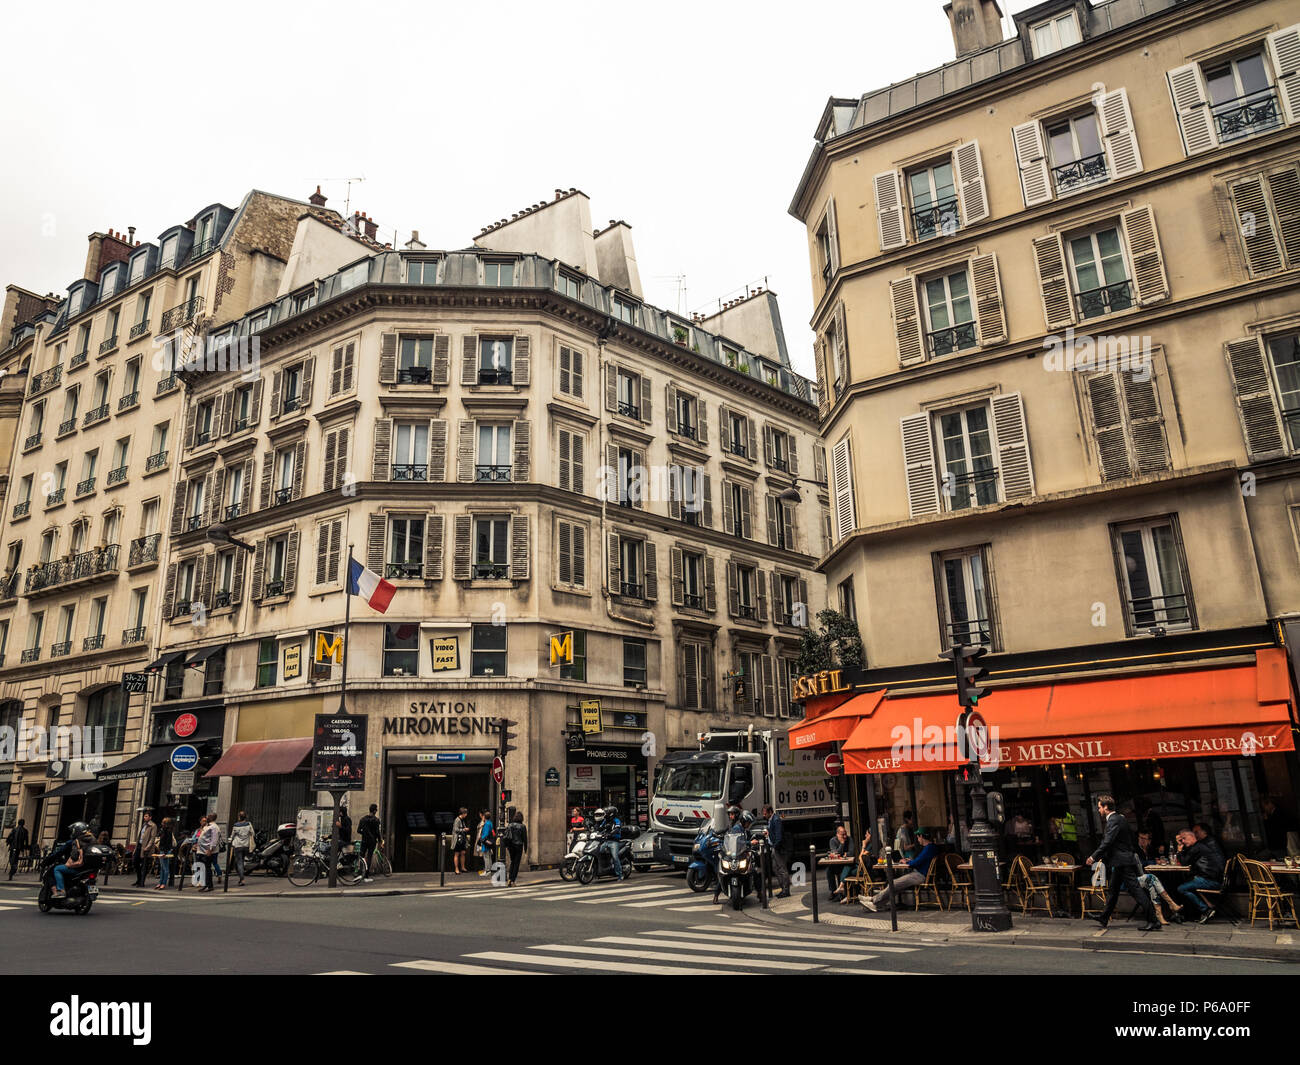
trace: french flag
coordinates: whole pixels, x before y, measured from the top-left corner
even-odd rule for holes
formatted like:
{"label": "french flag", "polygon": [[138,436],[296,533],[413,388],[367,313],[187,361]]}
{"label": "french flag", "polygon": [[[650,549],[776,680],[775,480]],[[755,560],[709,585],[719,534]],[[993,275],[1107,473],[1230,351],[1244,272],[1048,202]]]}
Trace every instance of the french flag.
{"label": "french flag", "polygon": [[359,561],[352,559],[350,564],[349,587],[349,594],[362,596],[371,608],[381,613],[386,612],[396,590],[395,586],[364,566]]}

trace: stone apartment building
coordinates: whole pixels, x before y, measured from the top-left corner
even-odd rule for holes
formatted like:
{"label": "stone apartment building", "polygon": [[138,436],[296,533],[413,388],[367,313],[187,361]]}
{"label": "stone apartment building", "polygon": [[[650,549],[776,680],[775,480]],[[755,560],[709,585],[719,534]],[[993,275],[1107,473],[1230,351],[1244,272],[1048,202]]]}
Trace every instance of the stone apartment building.
{"label": "stone apartment building", "polygon": [[1234,849],[1263,845],[1259,800],[1268,791],[1295,805],[1295,643],[1300,599],[1300,42],[1295,6],[1278,0],[1054,0],[1015,14],[1010,34],[994,0],[956,0],[948,5],[957,57],[939,68],[862,96],[829,100],[790,212],[807,225],[816,308],[822,432],[831,456],[834,546],[821,562],[831,602],[857,616],[870,664],[864,681],[874,694],[809,701],[810,718],[841,702],[839,716],[800,736],[805,743],[840,743],[864,807],[915,808],[922,822],[942,827],[966,802],[947,761],[897,755],[889,738],[892,726],[953,724],[952,665],[937,656],[954,642],[987,648],[992,690],[980,710],[1002,733],[997,786],[1047,847],[1054,825],[1072,817],[1086,834],[1100,790],[1157,810],[1168,826],[1207,819]]}

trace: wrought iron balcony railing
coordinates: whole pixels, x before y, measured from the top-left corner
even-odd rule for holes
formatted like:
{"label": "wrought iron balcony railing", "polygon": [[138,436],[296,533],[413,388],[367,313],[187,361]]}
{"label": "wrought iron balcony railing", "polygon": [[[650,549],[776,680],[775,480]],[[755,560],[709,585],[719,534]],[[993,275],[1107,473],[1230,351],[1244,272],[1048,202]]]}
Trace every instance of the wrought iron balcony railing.
{"label": "wrought iron balcony railing", "polygon": [[30,515],[30,500],[25,500],[15,504],[12,517],[16,519]]}
{"label": "wrought iron balcony railing", "polygon": [[945,473],[944,478],[944,491],[948,498],[950,510],[964,509],[973,505],[979,506],[997,503],[998,468],[976,469],[962,474]]}
{"label": "wrought iron balcony railing", "polygon": [[208,429],[196,429],[195,433],[194,442],[194,446],[201,446],[206,444],[212,440],[212,434],[210,428]]}
{"label": "wrought iron balcony railing", "polygon": [[478,375],[478,383],[482,385],[512,385],[512,369],[492,369],[480,368]]}
{"label": "wrought iron balcony railing", "polygon": [[27,663],[37,661],[40,657],[40,647],[31,647],[23,650],[21,656],[21,663]]}
{"label": "wrought iron balcony railing", "polygon": [[947,235],[960,229],[957,198],[951,197],[932,204],[914,208],[911,212],[916,240],[925,240],[940,235]]}
{"label": "wrought iron balcony railing", "polygon": [[57,365],[35,375],[31,379],[28,390],[29,397],[38,395],[52,389],[58,385],[62,378],[63,366]]}
{"label": "wrought iron balcony railing", "polygon": [[70,359],[68,364],[69,370],[74,369],[86,364],[88,361],[88,351],[84,350],[74,354]]}
{"label": "wrought iron balcony railing", "polygon": [[1057,193],[1070,191],[1107,179],[1108,171],[1104,152],[1088,156],[1052,167],[1051,173]]}
{"label": "wrought iron balcony railing", "polygon": [[186,531],[196,531],[205,525],[204,515],[200,514],[186,516]]}
{"label": "wrought iron balcony railing", "polygon": [[755,606],[751,604],[739,603],[737,606],[737,617],[753,620],[757,618],[757,611]]}
{"label": "wrought iron balcony railing", "polygon": [[80,553],[62,560],[53,560],[28,570],[25,583],[25,594],[33,594],[89,578],[115,574],[118,570],[120,546],[113,544]]}
{"label": "wrought iron balcony railing", "polygon": [[160,532],[134,539],[130,544],[128,556],[128,566],[132,567],[158,561],[161,536]]}
{"label": "wrought iron balcony railing", "polygon": [[1272,88],[1262,92],[1235,98],[1212,107],[1212,112],[1219,139],[1222,142],[1277,128],[1283,124],[1277,96]]}
{"label": "wrought iron balcony railing", "polygon": [[149,456],[146,460],[146,472],[152,472],[166,467],[168,456],[168,451],[164,450]]}
{"label": "wrought iron balcony railing", "polygon": [[128,467],[124,465],[109,471],[106,478],[106,485],[111,486],[122,483],[126,480],[128,472]]}
{"label": "wrought iron balcony railing", "polygon": [[620,401],[618,404],[618,413],[639,420],[640,418],[640,409],[638,405],[627,403]]}
{"label": "wrought iron balcony railing", "polygon": [[76,431],[77,427],[77,419],[74,415],[72,418],[66,419],[60,423],[56,437],[62,437]]}
{"label": "wrought iron balcony railing", "polygon": [[124,629],[122,636],[122,643],[127,645],[137,643],[144,642],[146,631],[145,627],[141,626],[139,627]]}
{"label": "wrought iron balcony railing", "polygon": [[0,578],[0,601],[12,600],[18,596],[21,573],[15,572],[5,578]]}
{"label": "wrought iron balcony railing", "polygon": [[276,506],[285,504],[292,500],[293,496],[293,488],[291,487],[277,489],[273,492],[272,505]]}
{"label": "wrought iron balcony railing", "polygon": [[397,384],[427,384],[431,382],[431,368],[427,366],[414,365],[398,368]]}
{"label": "wrought iron balcony railing", "polygon": [[117,336],[115,335],[102,341],[98,351],[100,355],[106,354],[116,348],[118,343]]}
{"label": "wrought iron balcony railing", "polygon": [[474,579],[505,579],[508,575],[508,565],[504,563],[486,562],[481,562],[473,564],[472,571]]}
{"label": "wrought iron balcony railing", "polygon": [[507,482],[511,480],[512,467],[508,465],[477,465],[475,480],[479,482]]}
{"label": "wrought iron balcony railing", "polygon": [[174,389],[179,386],[179,378],[177,374],[171,373],[159,380],[156,389],[156,395],[161,395]]}
{"label": "wrought iron balcony railing", "polygon": [[167,310],[162,315],[160,328],[164,333],[174,328],[179,328],[188,324],[202,311],[204,304],[204,297],[196,296]]}
{"label": "wrought iron balcony railing", "polygon": [[29,435],[24,442],[24,450],[30,450],[40,446],[42,439],[42,432],[38,431]]}
{"label": "wrought iron balcony railing", "polygon": [[268,580],[265,586],[265,597],[274,597],[284,595],[284,583],[283,579],[274,579]]}
{"label": "wrought iron balcony railing", "polygon": [[426,481],[428,472],[427,464],[394,464],[391,468],[391,481]]}
{"label": "wrought iron balcony railing", "polygon": [[174,603],[172,617],[186,617],[192,615],[194,603],[188,596],[179,596]]}
{"label": "wrought iron balcony railing", "polygon": [[935,331],[927,334],[927,339],[932,355],[940,356],[975,346],[977,341],[975,322],[960,324],[947,329]]}
{"label": "wrought iron balcony railing", "polygon": [[217,609],[228,607],[231,605],[232,594],[230,590],[226,589],[215,592],[213,607]]}
{"label": "wrought iron balcony railing", "polygon": [[620,583],[620,594],[625,597],[640,599],[644,597],[644,584],[637,582],[628,582],[624,581]]}
{"label": "wrought iron balcony railing", "polygon": [[701,594],[684,593],[683,598],[684,606],[691,609],[705,609],[705,597]]}
{"label": "wrought iron balcony railing", "polygon": [[225,509],[225,520],[229,521],[239,517],[242,512],[242,502],[227,505]]}
{"label": "wrought iron balcony railing", "polygon": [[83,428],[93,425],[108,418],[110,413],[109,403],[105,402],[91,409],[86,412],[83,419]]}
{"label": "wrought iron balcony railing", "polygon": [[200,258],[211,252],[216,245],[216,241],[215,237],[211,237],[201,242],[195,244],[192,248],[186,260],[187,264],[196,262]]}
{"label": "wrought iron balcony railing", "polygon": [[139,390],[121,396],[118,406],[119,412],[133,408],[139,404]]}
{"label": "wrought iron balcony railing", "polygon": [[682,436],[692,440],[698,440],[698,431],[695,425],[682,420],[679,415],[677,433]]}
{"label": "wrought iron balcony railing", "polygon": [[733,440],[726,442],[724,449],[725,452],[743,457],[748,457],[748,451],[744,442]]}
{"label": "wrought iron balcony railing", "polygon": [[83,651],[89,651],[102,649],[105,638],[103,634],[86,636],[83,640]]}
{"label": "wrought iron balcony railing", "polygon": [[386,577],[390,579],[421,579],[423,574],[422,562],[417,561],[388,562],[386,569]]}
{"label": "wrought iron balcony railing", "polygon": [[699,510],[690,508],[684,505],[681,512],[681,519],[684,524],[697,527],[701,525],[701,515]]}
{"label": "wrought iron balcony railing", "polygon": [[297,394],[284,396],[282,400],[282,413],[286,414],[295,412],[301,408],[301,399]]}
{"label": "wrought iron balcony railing", "polygon": [[46,494],[46,507],[48,508],[63,504],[65,500],[66,488],[60,487]]}
{"label": "wrought iron balcony railing", "polygon": [[1128,279],[1107,286],[1082,292],[1077,295],[1076,300],[1080,317],[1086,319],[1129,309],[1134,306],[1134,299],[1132,285]]}
{"label": "wrought iron balcony railing", "polygon": [[1126,607],[1132,627],[1136,629],[1144,629],[1168,626],[1187,626],[1191,624],[1191,609],[1188,595],[1184,593],[1170,595],[1134,597],[1127,600]]}
{"label": "wrought iron balcony railing", "polygon": [[130,328],[129,335],[129,339],[133,340],[147,333],[149,328],[149,322],[146,320],[137,323]]}
{"label": "wrought iron balcony railing", "polygon": [[949,647],[955,642],[970,646],[982,645],[992,647],[991,628],[991,622],[989,618],[978,618],[976,619],[960,620],[947,623],[946,628]]}
{"label": "wrought iron balcony railing", "polygon": [[92,476],[84,479],[77,484],[75,496],[79,497],[92,493],[95,488],[96,478]]}

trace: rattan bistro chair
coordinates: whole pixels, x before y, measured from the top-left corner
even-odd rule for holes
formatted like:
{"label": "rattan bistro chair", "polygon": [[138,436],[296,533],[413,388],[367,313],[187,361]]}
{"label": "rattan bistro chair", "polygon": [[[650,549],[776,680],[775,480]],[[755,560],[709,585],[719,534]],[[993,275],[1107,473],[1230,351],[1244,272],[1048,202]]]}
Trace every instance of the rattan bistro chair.
{"label": "rattan bistro chair", "polygon": [[845,902],[850,902],[872,885],[872,880],[865,860],[859,855],[856,873],[844,876],[842,882],[845,886]]}
{"label": "rattan bistro chair", "polygon": [[955,909],[955,899],[957,892],[961,892],[964,906],[969,911],[971,907],[970,897],[973,890],[973,881],[970,874],[958,868],[963,862],[962,855],[955,853],[949,853],[944,856],[944,860],[951,883],[951,887],[949,895],[949,909]]}
{"label": "rattan bistro chair", "polygon": [[1238,859],[1249,889],[1250,914],[1252,928],[1260,912],[1260,907],[1264,908],[1268,917],[1270,930],[1272,932],[1275,918],[1284,924],[1288,910],[1293,923],[1300,929],[1300,921],[1297,917],[1294,896],[1281,890],[1270,868],[1262,862],[1242,857]]}
{"label": "rattan bistro chair", "polygon": [[[935,907],[941,910],[947,909],[936,878],[936,870],[939,864],[938,860],[932,860],[929,865],[924,882],[914,889],[914,910],[918,910],[922,905]],[[933,897],[929,900],[922,899],[927,893]]]}
{"label": "rattan bistro chair", "polygon": [[1053,916],[1052,907],[1052,899],[1053,885],[1049,882],[1034,881],[1028,858],[1020,854],[1014,861],[1020,868],[1022,892],[1022,914],[1027,915],[1034,911],[1035,901],[1040,899],[1048,916]]}

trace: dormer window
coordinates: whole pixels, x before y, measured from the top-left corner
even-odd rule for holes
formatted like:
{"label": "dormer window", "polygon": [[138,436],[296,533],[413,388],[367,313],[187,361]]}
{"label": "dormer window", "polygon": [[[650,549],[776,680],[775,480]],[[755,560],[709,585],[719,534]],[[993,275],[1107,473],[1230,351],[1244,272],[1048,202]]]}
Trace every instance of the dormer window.
{"label": "dormer window", "polygon": [[116,294],[120,271],[116,266],[108,268],[102,273],[100,283],[99,302],[106,302]]}
{"label": "dormer window", "polygon": [[215,213],[210,213],[199,220],[196,227],[194,245],[191,255],[192,259],[202,255],[210,250],[214,233]]}
{"label": "dormer window", "polygon": [[133,285],[144,278],[147,264],[147,254],[138,254],[131,261],[129,282]]}
{"label": "dormer window", "polygon": [[1071,11],[1033,25],[1030,29],[1034,58],[1041,58],[1081,42],[1080,30],[1075,13]]}
{"label": "dormer window", "polygon": [[172,235],[164,240],[161,246],[161,251],[159,265],[159,269],[164,269],[175,265],[175,260],[179,239],[177,235]]}
{"label": "dormer window", "polygon": [[81,311],[84,300],[84,288],[79,287],[69,295],[68,317],[72,317],[76,315]]}
{"label": "dormer window", "polygon": [[561,294],[576,300],[580,298],[581,288],[582,283],[580,279],[563,271],[558,271],[557,276],[557,289]]}
{"label": "dormer window", "polygon": [[485,286],[514,286],[514,261],[485,261],[483,265]]}
{"label": "dormer window", "polygon": [[613,316],[628,324],[635,324],[637,304],[616,295],[612,299]]}

